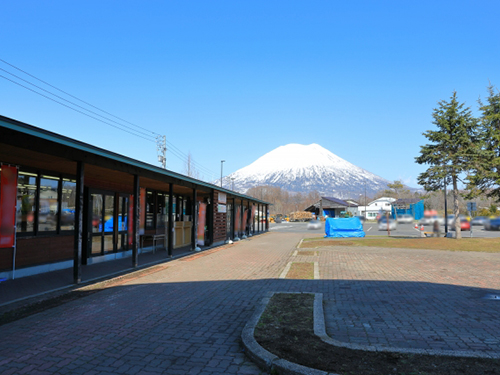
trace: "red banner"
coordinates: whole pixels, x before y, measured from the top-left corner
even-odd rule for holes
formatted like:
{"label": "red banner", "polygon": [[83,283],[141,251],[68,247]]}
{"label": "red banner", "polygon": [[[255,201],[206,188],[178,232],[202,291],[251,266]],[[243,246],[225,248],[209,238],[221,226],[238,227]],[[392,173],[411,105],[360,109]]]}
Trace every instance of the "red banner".
{"label": "red banner", "polygon": [[17,187],[17,168],[9,166],[3,165],[1,167],[0,180],[0,248],[9,248],[14,246],[15,231],[16,211]]}
{"label": "red banner", "polygon": [[238,204],[236,211],[235,219],[234,224],[236,235],[237,236],[239,236],[240,227],[241,219],[241,208]]}
{"label": "red banner", "polygon": [[243,215],[243,219],[241,223],[241,231],[244,232],[246,231],[247,219],[248,211],[245,207],[244,209]]}
{"label": "red banner", "polygon": [[199,203],[198,221],[197,226],[198,224],[197,231],[197,244],[201,246],[205,246],[205,231],[206,215],[206,211],[207,205],[204,203]]}

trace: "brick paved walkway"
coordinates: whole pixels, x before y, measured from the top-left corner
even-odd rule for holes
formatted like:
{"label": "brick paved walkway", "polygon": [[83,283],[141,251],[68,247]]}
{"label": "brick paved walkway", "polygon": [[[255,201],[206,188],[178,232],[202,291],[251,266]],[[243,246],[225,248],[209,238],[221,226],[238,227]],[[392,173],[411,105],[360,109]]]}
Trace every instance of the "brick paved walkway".
{"label": "brick paved walkway", "polygon": [[[0,327],[0,374],[7,374],[222,374],[260,374],[259,369],[245,357],[240,345],[240,335],[256,304],[267,291],[312,291],[324,293],[327,328],[331,336],[342,341],[408,347],[450,348],[500,352],[498,339],[500,301],[480,299],[489,291],[499,293],[499,255],[392,249],[326,248],[317,250],[317,256],[292,255],[302,234],[269,233],[227,247],[170,262],[167,268],[124,284]],[[277,279],[289,261],[318,261],[321,280],[299,280]]]}

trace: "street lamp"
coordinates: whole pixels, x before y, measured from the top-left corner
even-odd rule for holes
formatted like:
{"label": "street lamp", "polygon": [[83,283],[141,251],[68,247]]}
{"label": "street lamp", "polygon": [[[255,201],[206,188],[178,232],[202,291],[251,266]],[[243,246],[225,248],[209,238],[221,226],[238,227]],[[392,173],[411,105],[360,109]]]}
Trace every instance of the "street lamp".
{"label": "street lamp", "polygon": [[226,160],[221,160],[221,178],[220,182],[221,186],[222,189],[223,179],[222,180],[223,173],[223,164],[225,161]]}

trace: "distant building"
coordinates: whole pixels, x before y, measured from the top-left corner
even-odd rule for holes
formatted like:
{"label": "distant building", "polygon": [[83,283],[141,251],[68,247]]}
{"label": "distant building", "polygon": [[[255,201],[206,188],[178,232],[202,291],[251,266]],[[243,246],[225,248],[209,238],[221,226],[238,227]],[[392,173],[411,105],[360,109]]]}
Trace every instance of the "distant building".
{"label": "distant building", "polygon": [[375,219],[379,212],[383,212],[384,213],[392,211],[392,203],[397,199],[389,197],[381,197],[369,203],[365,206],[357,206],[357,215],[366,217],[368,219]]}
{"label": "distant building", "polygon": [[347,201],[332,197],[321,197],[320,201],[306,208],[305,210],[314,213],[318,217],[341,217],[343,212],[347,212],[354,216],[357,214],[357,203],[351,200],[347,200]]}

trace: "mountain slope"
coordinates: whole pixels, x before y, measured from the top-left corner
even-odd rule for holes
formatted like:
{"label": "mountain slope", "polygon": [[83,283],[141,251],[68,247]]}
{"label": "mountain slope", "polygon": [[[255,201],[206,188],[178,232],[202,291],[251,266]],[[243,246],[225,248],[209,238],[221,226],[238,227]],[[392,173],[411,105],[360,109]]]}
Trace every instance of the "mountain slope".
{"label": "mountain slope", "polygon": [[266,185],[276,186],[292,192],[305,192],[318,191],[322,195],[343,198],[356,198],[365,193],[365,183],[367,195],[372,195],[376,192],[387,187],[388,181],[378,176],[352,164],[341,158],[317,144],[306,145],[290,144],[285,146],[281,146],[264,155],[251,164],[231,174],[224,179],[224,186],[230,187],[227,181],[233,180],[235,190],[244,193],[251,187]]}

